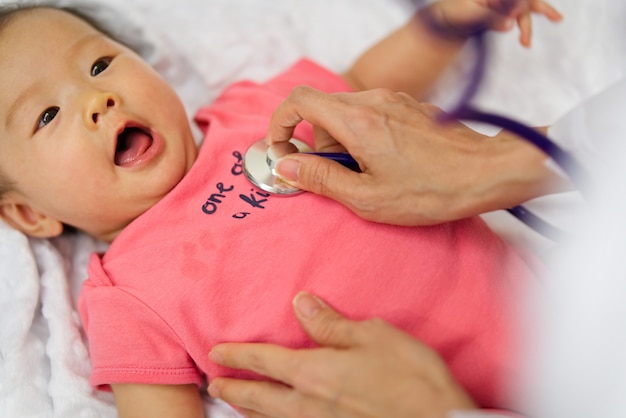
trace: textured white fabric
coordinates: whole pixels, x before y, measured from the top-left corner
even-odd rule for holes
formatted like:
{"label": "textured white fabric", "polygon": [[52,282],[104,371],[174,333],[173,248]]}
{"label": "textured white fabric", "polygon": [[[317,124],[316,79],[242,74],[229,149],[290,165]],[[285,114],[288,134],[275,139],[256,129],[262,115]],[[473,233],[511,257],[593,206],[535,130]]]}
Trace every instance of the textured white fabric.
{"label": "textured white fabric", "polygon": [[[183,0],[175,2],[156,0],[101,0],[114,11],[100,15],[129,36],[144,38],[142,51],[179,91],[191,116],[196,108],[212,99],[230,82],[243,78],[264,79],[280,70],[300,56],[306,55],[337,71],[343,71],[363,49],[409,18],[416,2],[408,0]],[[110,394],[95,394],[88,386],[89,361],[73,303],[82,279],[88,253],[102,245],[82,235],[52,241],[30,240],[0,224],[0,395],[0,417],[115,417]],[[556,27],[541,19],[535,21],[533,47],[527,51],[518,45],[516,33],[492,36],[489,72],[477,102],[478,106],[516,117],[534,125],[550,123],[579,102],[619,78],[623,71],[625,37],[621,35],[624,2],[613,0],[554,0],[553,4],[565,14],[565,21]],[[467,64],[460,61],[443,80],[434,98],[443,100],[444,95],[459,88]],[[493,222],[499,229],[519,240],[518,226],[506,216]],[[235,413],[224,405],[207,402],[207,408],[216,418],[235,417]],[[83,4],[87,1],[67,1],[63,4]],[[532,239],[523,243],[530,246],[538,243]]]}

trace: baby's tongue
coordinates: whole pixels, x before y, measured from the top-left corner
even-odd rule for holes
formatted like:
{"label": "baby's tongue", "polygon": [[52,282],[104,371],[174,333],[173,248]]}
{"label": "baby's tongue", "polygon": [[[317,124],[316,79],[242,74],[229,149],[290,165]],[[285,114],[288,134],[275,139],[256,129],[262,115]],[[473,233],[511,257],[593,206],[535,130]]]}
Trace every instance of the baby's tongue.
{"label": "baby's tongue", "polygon": [[115,157],[115,164],[122,166],[130,164],[143,154],[149,148],[152,143],[152,138],[140,129],[128,129],[119,137]]}

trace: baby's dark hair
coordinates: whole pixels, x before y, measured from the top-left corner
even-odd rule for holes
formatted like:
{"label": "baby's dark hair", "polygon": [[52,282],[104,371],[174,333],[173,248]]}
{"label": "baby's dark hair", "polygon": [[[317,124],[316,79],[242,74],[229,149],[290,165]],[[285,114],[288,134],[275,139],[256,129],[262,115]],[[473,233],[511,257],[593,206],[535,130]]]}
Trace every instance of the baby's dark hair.
{"label": "baby's dark hair", "polygon": [[0,4],[0,37],[3,30],[12,18],[22,13],[44,8],[49,8],[66,12],[84,21],[91,26],[108,37],[134,49],[127,41],[123,39],[109,27],[100,19],[96,17],[103,11],[102,6],[93,4],[70,5],[61,5],[53,1],[41,2],[43,1],[21,1],[12,3]]}

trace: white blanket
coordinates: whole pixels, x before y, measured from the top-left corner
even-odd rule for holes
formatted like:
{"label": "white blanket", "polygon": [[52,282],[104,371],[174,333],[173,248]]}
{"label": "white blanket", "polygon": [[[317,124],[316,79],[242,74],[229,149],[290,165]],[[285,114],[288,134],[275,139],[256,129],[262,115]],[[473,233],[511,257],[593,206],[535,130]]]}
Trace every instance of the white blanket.
{"label": "white blanket", "polygon": [[[179,91],[191,116],[197,107],[210,101],[230,82],[243,78],[264,79],[274,74],[299,57],[306,55],[337,71],[344,70],[363,49],[408,19],[416,4],[409,0],[182,0],[175,2],[148,0],[106,0],[106,4],[116,11],[102,15],[117,28],[145,40],[143,49],[149,59]],[[28,239],[0,222],[0,417],[115,417],[111,394],[93,392],[88,383],[90,364],[74,302],[82,281],[89,252],[105,246],[81,234],[49,241]],[[535,125],[548,124],[579,101],[614,81],[624,73],[624,35],[618,33],[623,26],[624,8],[619,0],[556,0],[552,3],[565,14],[564,23],[554,26],[541,19],[535,20],[534,47],[527,51],[517,44],[516,33],[494,36],[491,46],[490,70],[478,101],[483,108],[498,111]],[[456,89],[466,66],[460,61],[441,84],[436,98],[442,101],[446,93]],[[503,215],[496,214],[494,225],[514,239],[524,238],[515,222],[500,222]],[[238,416],[227,406],[207,400],[207,409],[215,418]]]}

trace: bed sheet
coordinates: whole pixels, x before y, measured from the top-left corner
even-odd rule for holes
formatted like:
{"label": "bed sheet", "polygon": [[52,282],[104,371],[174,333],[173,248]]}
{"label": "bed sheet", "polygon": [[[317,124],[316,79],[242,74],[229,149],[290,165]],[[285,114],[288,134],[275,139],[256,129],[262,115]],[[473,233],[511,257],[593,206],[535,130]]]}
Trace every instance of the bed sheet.
{"label": "bed sheet", "polygon": [[[262,80],[276,73],[301,56],[308,56],[336,71],[343,71],[361,51],[410,17],[418,2],[408,0],[181,0],[174,3],[154,0],[106,0],[110,12],[102,12],[102,17],[132,39],[140,39],[140,50],[179,92],[191,117],[195,109],[213,99],[230,82],[245,78]],[[89,360],[74,302],[84,276],[86,262],[90,252],[105,249],[103,244],[81,234],[50,240],[28,239],[0,222],[0,417],[115,417],[111,394],[95,393],[88,384]],[[612,0],[554,0],[553,4],[565,14],[565,21],[556,26],[539,19],[535,22],[533,48],[525,50],[517,44],[516,33],[490,36],[490,58],[486,81],[476,102],[483,108],[515,117],[533,125],[548,124],[577,103],[623,76],[624,60],[623,5]],[[504,214],[498,213],[487,217],[493,226],[508,239],[539,250],[545,243]],[[469,54],[453,66],[437,88],[432,100],[445,107],[447,94],[459,90],[468,67]],[[236,413],[224,404],[206,399],[206,408],[214,418],[237,417]],[[62,4],[92,4],[84,1],[61,1]]]}

